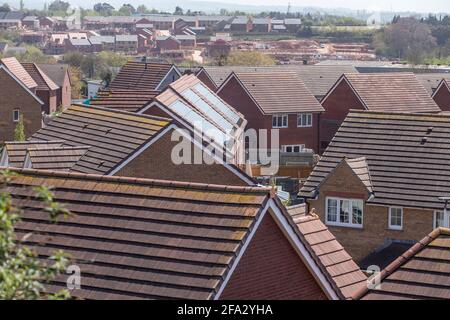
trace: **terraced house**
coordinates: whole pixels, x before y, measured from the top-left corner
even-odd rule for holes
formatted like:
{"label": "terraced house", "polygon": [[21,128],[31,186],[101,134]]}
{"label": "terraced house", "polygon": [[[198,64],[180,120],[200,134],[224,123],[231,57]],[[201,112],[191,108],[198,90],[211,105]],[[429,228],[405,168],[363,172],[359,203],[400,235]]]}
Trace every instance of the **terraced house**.
{"label": "terraced house", "polygon": [[445,115],[389,113],[351,110],[300,192],[300,196],[305,198],[310,209],[315,208],[321,219],[355,260],[359,262],[368,255],[383,249],[393,243],[413,244],[437,227],[449,227],[450,220],[447,200],[450,195],[448,180],[450,175],[449,163],[450,159],[450,117]]}
{"label": "terraced house", "polygon": [[[62,248],[82,270],[82,288],[71,290],[71,297],[83,299],[198,299],[202,300],[241,299],[348,299],[365,284],[366,278],[336,240],[329,237],[327,229],[317,219],[298,216],[295,224],[286,209],[267,187],[233,187],[221,185],[185,183],[180,182],[103,176],[36,170],[15,170],[18,174],[8,183],[1,186],[1,191],[11,193],[16,204],[25,209],[21,212],[22,220],[15,227],[16,236],[24,239],[23,243],[34,248],[41,259],[48,259],[57,248]],[[51,224],[40,202],[32,197],[35,186],[51,186],[57,202],[73,213],[67,218]],[[50,293],[66,288],[67,273],[63,273],[45,287]],[[316,240],[319,235],[328,235],[327,239],[318,244]]]}

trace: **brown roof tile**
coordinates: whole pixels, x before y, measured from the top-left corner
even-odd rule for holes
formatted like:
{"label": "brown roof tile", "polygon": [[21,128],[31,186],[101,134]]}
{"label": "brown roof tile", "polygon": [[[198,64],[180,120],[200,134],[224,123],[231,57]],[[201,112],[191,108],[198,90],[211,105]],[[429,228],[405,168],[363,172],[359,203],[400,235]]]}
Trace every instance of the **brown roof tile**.
{"label": "brown roof tile", "polygon": [[450,194],[450,185],[448,181],[450,174],[449,166],[450,154],[450,116],[442,115],[374,112],[353,110],[349,113],[313,171],[300,191],[300,196],[311,197],[320,191],[320,184],[336,167],[345,157],[352,159],[364,157],[368,168],[374,197],[368,200],[370,203],[388,206],[399,206],[437,210],[442,209],[444,204],[438,198]]}
{"label": "brown roof tile", "polygon": [[227,66],[215,67],[204,66],[204,70],[219,88],[233,71],[238,73],[242,72],[246,73],[257,72],[294,72],[299,77],[314,96],[319,99],[327,94],[327,93],[344,73],[355,73],[358,71],[352,66],[348,65],[330,66],[308,65],[279,65],[275,66],[262,66],[258,67],[238,66]]}
{"label": "brown roof tile", "polygon": [[382,271],[380,277],[381,281],[379,288],[369,289],[362,289],[354,295],[355,299],[371,300],[412,299],[450,299],[450,229],[438,228],[431,233],[418,243],[399,257]]}
{"label": "brown roof tile", "polygon": [[[213,298],[224,278],[265,204],[270,198],[270,189],[254,187],[234,187],[152,180],[100,176],[36,170],[18,170],[18,174],[2,191],[12,193],[14,206],[22,207],[21,222],[16,225],[15,231],[19,237],[31,233],[24,243],[33,246],[42,259],[48,258],[54,250],[61,249],[70,254],[82,271],[82,289],[70,292],[75,297],[89,299],[128,298],[159,299],[209,299]],[[71,212],[71,217],[59,219],[58,224],[50,223],[47,213],[42,210],[42,203],[34,197],[34,186],[51,186],[55,200]],[[65,287],[67,275],[63,274],[47,288],[53,292]]]}
{"label": "brown roof tile", "polygon": [[5,142],[5,147],[3,152],[6,152],[8,159],[8,166],[18,168],[22,168],[24,164],[25,157],[27,152],[27,149],[32,148],[38,149],[41,148],[53,148],[62,146],[65,141],[57,140],[51,141],[37,141],[15,142]]}
{"label": "brown roof tile", "polygon": [[24,168],[40,169],[47,170],[57,170],[68,171],[86,154],[90,147],[88,146],[77,146],[75,147],[61,147],[39,148],[28,148],[25,162]]}
{"label": "brown roof tile", "polygon": [[152,102],[155,97],[160,93],[159,91],[149,90],[133,90],[107,90],[99,91],[96,97],[90,100],[89,105],[99,106],[101,107],[114,109],[127,111],[131,112],[135,112]]}
{"label": "brown roof tile", "polygon": [[445,73],[418,73],[420,74],[416,74],[416,76],[425,88],[426,88],[430,95],[432,95],[437,88],[441,82],[443,78],[448,77],[449,77],[449,75]]}
{"label": "brown roof tile", "polygon": [[59,87],[50,79],[48,75],[47,75],[34,63],[23,63],[25,62],[21,63],[24,68],[30,75],[37,84],[36,90],[51,90],[53,91],[58,89]]}
{"label": "brown roof tile", "polygon": [[171,123],[170,119],[144,115],[139,115],[134,113],[91,106],[90,107],[73,105],[56,117],[45,127],[36,132],[29,140],[34,141],[50,141],[58,139],[64,140],[63,146],[67,147],[84,146],[91,146],[81,159],[72,167],[71,171],[86,173],[106,174],[118,166],[147,142],[157,133]]}
{"label": "brown roof tile", "polygon": [[322,106],[308,89],[300,78],[293,72],[277,72],[273,71],[267,72],[257,71],[259,72],[238,72],[233,74],[243,85],[260,108],[264,114],[288,113],[305,112],[319,112],[324,111]]}
{"label": "brown roof tile", "polygon": [[360,73],[344,74],[342,79],[347,81],[367,109],[371,111],[396,112],[412,112],[416,113],[437,112],[441,111],[430,95],[422,84],[413,73],[403,73],[398,72],[394,73]]}
{"label": "brown roof tile", "polygon": [[131,89],[132,90],[154,90],[158,89],[158,86],[168,73],[175,65],[170,64],[138,62],[129,61],[123,66],[118,74],[110,84],[109,88],[113,90]]}
{"label": "brown roof tile", "polygon": [[287,209],[291,215],[301,234],[305,241],[304,242],[315,260],[324,272],[330,282],[343,299],[349,299],[356,292],[366,285],[367,278],[362,272],[352,258],[338,242],[334,236],[316,215],[306,214],[306,204],[291,207]]}

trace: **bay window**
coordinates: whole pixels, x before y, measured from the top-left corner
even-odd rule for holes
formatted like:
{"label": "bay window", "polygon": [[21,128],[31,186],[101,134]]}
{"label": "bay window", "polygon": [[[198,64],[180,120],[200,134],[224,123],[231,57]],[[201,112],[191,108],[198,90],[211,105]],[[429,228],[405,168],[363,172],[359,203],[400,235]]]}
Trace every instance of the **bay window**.
{"label": "bay window", "polygon": [[363,200],[352,199],[334,198],[327,198],[326,203],[326,223],[330,225],[343,226],[361,228],[363,221]]}

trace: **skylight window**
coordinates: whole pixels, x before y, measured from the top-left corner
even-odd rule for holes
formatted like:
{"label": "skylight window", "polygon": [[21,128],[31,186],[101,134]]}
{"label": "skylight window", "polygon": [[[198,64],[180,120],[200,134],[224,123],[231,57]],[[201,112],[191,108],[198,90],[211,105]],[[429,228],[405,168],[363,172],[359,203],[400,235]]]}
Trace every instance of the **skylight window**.
{"label": "skylight window", "polygon": [[200,97],[196,93],[189,89],[187,89],[181,94],[189,101],[204,114],[210,119],[220,126],[223,130],[223,131],[228,133],[232,133],[234,128],[233,125],[217,112]]}
{"label": "skylight window", "polygon": [[201,83],[199,83],[194,86],[195,91],[196,90],[204,97],[209,101],[218,109],[222,112],[235,123],[237,124],[241,118],[238,114],[225,104]]}

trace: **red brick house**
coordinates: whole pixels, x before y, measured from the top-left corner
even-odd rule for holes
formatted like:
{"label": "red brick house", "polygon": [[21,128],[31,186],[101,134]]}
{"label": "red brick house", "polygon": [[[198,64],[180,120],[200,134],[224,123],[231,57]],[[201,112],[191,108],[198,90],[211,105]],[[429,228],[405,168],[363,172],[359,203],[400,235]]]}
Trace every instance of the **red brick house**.
{"label": "red brick house", "polygon": [[38,67],[58,86],[56,102],[57,108],[66,109],[71,105],[71,83],[68,65],[64,64],[38,64]]}
{"label": "red brick house", "polygon": [[181,42],[173,36],[156,36],[155,43],[157,48],[162,51],[173,50],[179,50],[181,47]]}
{"label": "red brick house", "polygon": [[444,78],[440,83],[434,93],[432,97],[436,103],[440,108],[442,111],[446,112],[450,111],[450,78]]}
{"label": "red brick house", "polygon": [[21,63],[24,68],[30,75],[37,84],[37,86],[35,89],[36,94],[44,103],[43,110],[46,114],[50,114],[57,111],[58,106],[57,91],[61,88],[52,81],[50,77],[45,74],[35,63]]}
{"label": "red brick house", "polygon": [[[366,283],[366,278],[332,237],[318,243],[315,238],[320,235],[330,235],[319,221],[305,217],[295,222],[277,198],[272,197],[271,189],[258,187],[238,187],[131,178],[124,178],[34,170],[17,170],[12,182],[2,187],[1,192],[12,192],[16,206],[24,208],[21,212],[22,220],[14,228],[19,237],[28,234],[23,243],[32,246],[40,257],[49,258],[54,250],[63,246],[82,271],[80,288],[69,291],[72,298],[105,300],[128,299],[194,299],[198,300],[259,299],[348,299]],[[32,193],[36,185],[51,186],[57,202],[67,209],[77,213],[51,224],[39,203],[22,196]],[[45,289],[51,293],[67,287],[67,273],[63,272]]]}
{"label": "red brick house", "polygon": [[22,81],[24,78],[20,79],[3,64],[0,64],[0,81],[1,85],[0,90],[0,140],[1,142],[14,140],[14,130],[22,115],[23,118],[26,138],[30,136],[42,127],[42,121],[43,103],[35,93],[33,82],[28,79],[27,85]]}
{"label": "red brick house", "polygon": [[412,113],[437,113],[441,111],[421,82],[417,79],[413,73],[396,73],[362,73],[344,74],[330,90],[321,102],[325,112],[321,115],[320,132],[320,153],[322,153],[330,142],[340,125],[347,115],[350,109],[355,109],[375,111]]}
{"label": "red brick house", "polygon": [[386,247],[393,243],[412,244],[437,227],[450,227],[450,217],[446,207],[445,197],[450,196],[450,187],[448,183],[450,151],[447,147],[450,143],[450,116],[439,114],[394,113],[354,110],[349,113],[303,187],[300,191],[300,196],[305,198],[311,211],[314,207],[321,219],[356,261],[361,262],[365,257]]}
{"label": "red brick house", "polygon": [[270,137],[271,129],[279,129],[280,149],[285,152],[299,152],[304,148],[318,150],[319,118],[323,108],[296,74],[291,72],[259,71],[253,72],[234,72],[228,77],[217,91],[218,95],[237,110],[242,113],[248,122],[247,127],[258,130],[267,129]]}

